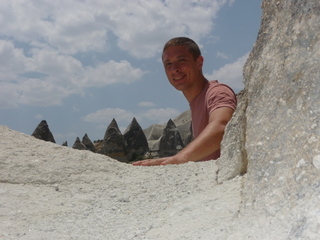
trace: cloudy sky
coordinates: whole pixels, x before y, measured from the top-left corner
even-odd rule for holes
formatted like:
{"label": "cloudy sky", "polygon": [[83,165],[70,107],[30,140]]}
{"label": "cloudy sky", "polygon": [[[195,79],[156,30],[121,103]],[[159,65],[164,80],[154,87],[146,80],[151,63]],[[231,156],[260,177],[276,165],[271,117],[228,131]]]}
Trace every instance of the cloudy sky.
{"label": "cloudy sky", "polygon": [[199,45],[205,60],[203,72],[209,80],[216,79],[231,86],[237,93],[243,88],[242,77],[242,68],[256,39],[260,24],[261,12],[261,0],[67,0],[63,1],[41,0],[2,0],[0,4],[0,125],[5,125],[12,129],[28,134],[32,133],[41,120],[46,119],[58,145],[67,140],[70,147],[78,136],[82,138],[85,133],[93,140],[102,139],[105,131],[114,117],[123,132],[135,116],[143,129],[155,123],[165,123],[188,109],[188,104],[181,93],[175,90],[167,81],[161,61],[161,50],[166,41],[176,36],[186,36],[195,40]]}

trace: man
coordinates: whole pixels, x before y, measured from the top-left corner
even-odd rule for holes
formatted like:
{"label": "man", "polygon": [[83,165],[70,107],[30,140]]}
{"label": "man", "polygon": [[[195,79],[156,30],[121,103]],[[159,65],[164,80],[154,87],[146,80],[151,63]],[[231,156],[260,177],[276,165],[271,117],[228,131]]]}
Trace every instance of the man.
{"label": "man", "polygon": [[180,37],[169,40],[164,47],[162,55],[162,59],[167,77],[172,86],[183,93],[189,104],[191,109],[194,140],[176,155],[169,157],[145,160],[132,163],[136,166],[143,166],[160,165],[185,163],[191,161],[203,161],[220,158],[220,144],[224,134],[224,130],[226,125],[231,118],[236,108],[236,98],[234,92],[227,86],[216,81],[209,81],[203,76],[202,69],[204,59],[197,44],[190,38]]}

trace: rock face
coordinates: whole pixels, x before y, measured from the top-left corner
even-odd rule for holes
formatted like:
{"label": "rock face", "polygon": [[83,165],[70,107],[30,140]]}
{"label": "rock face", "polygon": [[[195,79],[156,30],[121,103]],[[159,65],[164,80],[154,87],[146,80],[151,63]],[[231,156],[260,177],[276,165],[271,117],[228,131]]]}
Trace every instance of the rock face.
{"label": "rock face", "polygon": [[88,136],[86,132],[82,139],[82,143],[86,148],[87,149],[93,152],[95,152],[95,147],[94,145]]}
{"label": "rock face", "polygon": [[95,149],[95,151],[98,153],[103,146],[103,140],[96,140],[93,142]]}
{"label": "rock face", "polygon": [[[250,209],[257,209],[261,212],[277,218],[282,216],[286,213],[290,214],[291,224],[288,237],[307,238],[314,229],[320,229],[319,211],[314,208],[316,201],[320,207],[319,197],[320,193],[320,171],[313,162],[320,156],[320,46],[320,1],[303,0],[293,1],[263,1],[263,13],[261,26],[256,44],[244,68],[245,85],[248,90],[248,106],[246,111],[247,115],[246,148],[248,160],[248,183],[245,187],[244,207]],[[284,221],[279,221],[284,225]]]}
{"label": "rock face", "polygon": [[154,124],[148,127],[148,128],[143,130],[148,141],[153,140],[157,140],[162,136],[163,130],[165,127],[165,125],[159,124]]}
{"label": "rock face", "polygon": [[115,119],[114,118],[108,127],[105,133],[103,141],[103,146],[99,151],[99,153],[104,154],[108,156],[118,160],[122,162],[128,162],[128,156],[127,158],[128,152],[128,146],[121,132]]}
{"label": "rock face", "polygon": [[166,157],[175,155],[177,153],[182,150],[184,146],[179,132],[173,121],[170,119],[167,124],[163,132],[160,142],[159,157]]}
{"label": "rock face", "polygon": [[192,123],[191,121],[178,125],[176,125],[179,132],[184,146],[188,145],[193,139],[192,127]]}
{"label": "rock face", "polygon": [[35,138],[43,140],[48,141],[55,143],[54,137],[53,136],[46,121],[44,120],[42,120],[36,128],[32,134]]}
{"label": "rock face", "polygon": [[73,144],[72,148],[74,149],[83,150],[87,150],[86,146],[80,141],[79,137],[77,137],[74,144]]}
{"label": "rock face", "polygon": [[126,142],[128,146],[129,151],[128,155],[128,159],[131,161],[136,160],[143,157],[149,150],[148,142],[146,137],[141,127],[135,118],[134,117],[130,125],[128,126],[123,135]]}
{"label": "rock face", "polygon": [[[191,116],[191,112],[192,111],[188,110],[182,113],[174,119],[173,120],[174,123],[178,129],[180,133],[182,139],[184,143],[189,143],[192,138],[192,132],[190,132],[191,124],[192,121]],[[157,140],[162,136],[163,130],[166,126],[166,124],[154,124],[143,130],[145,134],[148,141],[153,140]]]}
{"label": "rock face", "polygon": [[221,148],[221,157],[217,160],[219,163],[219,169],[218,180],[220,183],[226,180],[231,179],[238,175],[244,175],[247,171],[248,160],[245,146],[246,138],[246,121],[247,97],[247,90],[244,90],[237,94],[237,108],[232,118],[227,125],[225,133],[222,141]]}
{"label": "rock face", "polygon": [[[257,219],[250,228],[243,228],[243,234],[238,236],[240,240],[251,233],[261,230],[260,236],[268,235],[270,240],[278,238],[273,232],[283,235],[282,239],[315,239],[319,237],[320,222],[319,201],[320,191],[320,171],[318,163],[320,156],[320,45],[320,2],[311,0],[298,0],[270,1],[264,0],[262,6],[263,12],[261,25],[257,40],[244,68],[245,91],[242,105],[235,117],[239,122],[238,127],[233,120],[228,126],[228,130],[238,133],[238,137],[227,138],[233,134],[229,132],[224,141],[224,153],[219,162],[235,160],[233,172],[229,177],[246,168],[246,177],[244,182],[243,199],[243,205],[240,212],[243,217],[253,214]],[[219,173],[228,172],[226,165],[221,167]],[[236,153],[231,153],[230,146],[236,146]],[[227,176],[219,176],[222,181]],[[229,140],[242,141],[232,143]]]}
{"label": "rock face", "polygon": [[129,164],[125,164],[100,154],[95,154],[90,151],[80,151],[64,147],[48,142],[38,140],[28,135],[13,131],[4,126],[0,126],[0,157],[1,161],[0,176],[0,238],[5,239],[77,239],[81,240],[94,239],[148,239],[152,240],[175,239],[227,239],[219,238],[236,214],[240,203],[240,178],[222,185],[217,185],[216,180],[217,167],[215,161],[192,163],[177,165],[170,165],[163,167],[135,167]]}
{"label": "rock face", "polygon": [[189,144],[192,140],[193,139],[192,128],[191,110],[187,110],[175,118],[173,121],[178,129],[182,140],[184,145],[185,146]]}
{"label": "rock face", "polygon": [[[159,124],[154,124],[149,127],[148,128],[143,130],[145,134],[148,141],[149,148],[151,156],[155,158],[159,157],[160,147],[160,143],[163,132],[166,126],[166,124],[163,125]],[[184,146],[185,146],[191,142],[193,138],[192,131],[191,111],[187,110],[175,118],[173,121],[178,130],[182,140]]]}

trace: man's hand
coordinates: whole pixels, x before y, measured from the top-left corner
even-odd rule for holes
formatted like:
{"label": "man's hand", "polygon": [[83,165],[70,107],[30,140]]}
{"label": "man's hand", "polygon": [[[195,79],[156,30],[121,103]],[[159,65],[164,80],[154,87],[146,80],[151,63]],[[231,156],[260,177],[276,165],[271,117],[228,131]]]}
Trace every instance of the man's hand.
{"label": "man's hand", "polygon": [[151,159],[139,161],[132,163],[132,165],[137,166],[146,166],[161,165],[162,162],[166,160],[163,160],[167,158],[159,158],[157,159]]}
{"label": "man's hand", "polygon": [[171,157],[160,158],[156,159],[152,159],[144,160],[136,162],[133,163],[134,166],[148,166],[161,165],[174,164],[178,164],[188,162],[188,160],[187,159],[179,158],[179,154],[176,155]]}

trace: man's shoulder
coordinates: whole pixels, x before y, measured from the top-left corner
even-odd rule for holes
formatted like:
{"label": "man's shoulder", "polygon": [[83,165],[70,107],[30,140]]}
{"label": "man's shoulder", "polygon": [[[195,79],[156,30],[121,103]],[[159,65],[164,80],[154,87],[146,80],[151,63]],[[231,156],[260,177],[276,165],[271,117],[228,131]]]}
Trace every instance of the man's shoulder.
{"label": "man's shoulder", "polygon": [[221,83],[217,81],[210,81],[209,84],[210,84],[208,90],[206,94],[206,102],[209,110],[209,114],[216,109],[222,107],[229,107],[233,109],[234,110],[236,109],[237,101],[236,96],[232,88],[225,84]]}
{"label": "man's shoulder", "polygon": [[234,94],[234,92],[231,87],[225,84],[221,83],[217,80],[211,80],[213,81],[209,81],[209,87],[208,89],[215,91],[215,90],[219,90],[224,91],[224,90],[229,91],[231,90]]}
{"label": "man's shoulder", "polygon": [[211,81],[207,81],[209,82],[209,86],[211,87],[220,85],[219,81],[217,80],[209,80]]}

